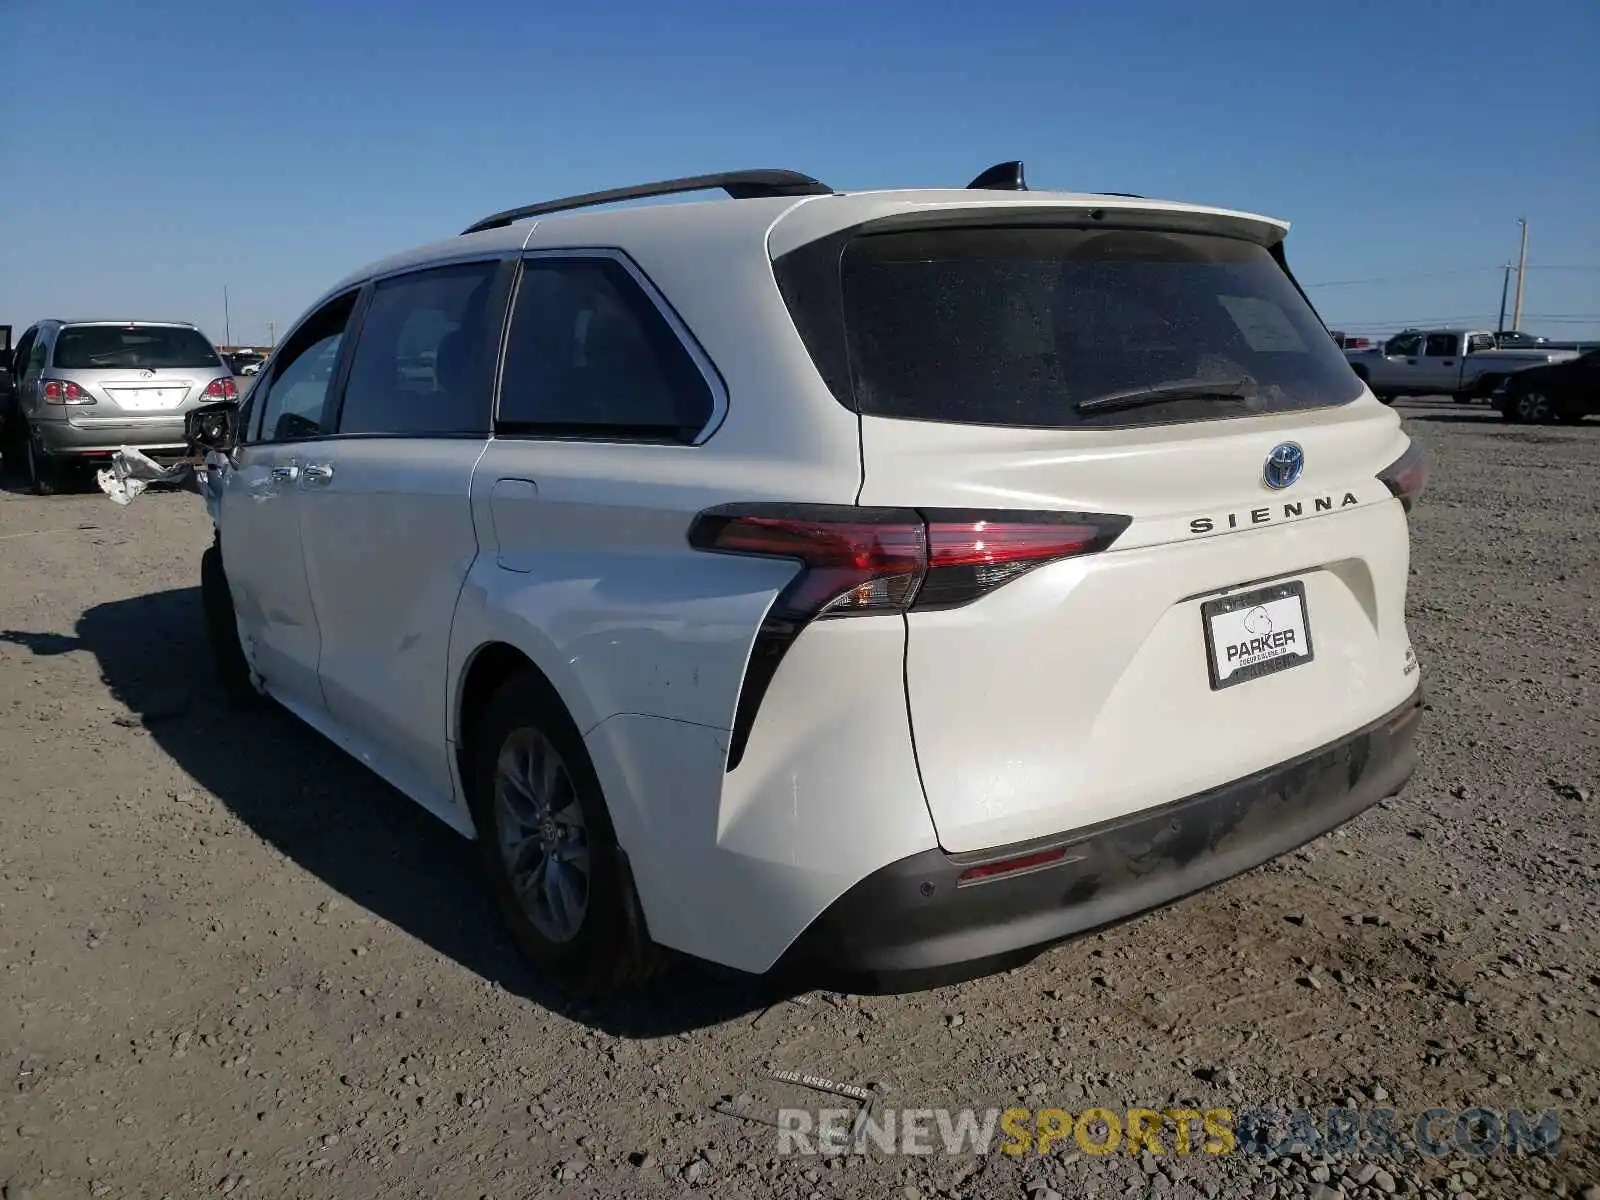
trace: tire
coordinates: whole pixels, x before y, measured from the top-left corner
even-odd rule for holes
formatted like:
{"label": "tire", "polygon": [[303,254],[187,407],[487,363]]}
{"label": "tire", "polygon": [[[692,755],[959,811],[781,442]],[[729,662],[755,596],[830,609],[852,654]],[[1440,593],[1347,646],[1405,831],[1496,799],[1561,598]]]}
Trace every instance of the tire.
{"label": "tire", "polygon": [[1521,392],[1513,398],[1510,406],[1515,410],[1519,421],[1531,424],[1542,424],[1554,421],[1556,414],[1556,408],[1553,401],[1544,393],[1530,388]]}
{"label": "tire", "polygon": [[223,562],[219,539],[201,555],[201,592],[208,637],[217,679],[228,698],[235,706],[253,706],[262,699],[251,680],[251,671],[240,641],[236,616]]}
{"label": "tire", "polygon": [[31,429],[24,425],[22,432],[23,451],[26,475],[33,495],[50,496],[55,494],[58,484],[58,469],[49,456],[39,449]]}
{"label": "tire", "polygon": [[[664,955],[650,943],[626,858],[618,842],[595,770],[574,723],[551,688],[531,671],[511,677],[491,698],[473,738],[469,800],[489,889],[518,949],[537,969],[569,994],[592,999],[636,986],[660,969]],[[553,786],[518,789],[508,782],[512,777],[553,779]],[[518,899],[518,879],[523,883],[528,902]],[[521,858],[522,868],[514,876],[510,860]]]}

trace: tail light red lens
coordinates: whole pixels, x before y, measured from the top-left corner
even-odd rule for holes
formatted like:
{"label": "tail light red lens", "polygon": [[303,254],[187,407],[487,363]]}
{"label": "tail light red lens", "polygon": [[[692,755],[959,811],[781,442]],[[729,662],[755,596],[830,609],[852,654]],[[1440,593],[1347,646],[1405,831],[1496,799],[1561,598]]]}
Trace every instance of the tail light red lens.
{"label": "tail light red lens", "polygon": [[886,510],[773,508],[750,506],[734,512],[712,511],[702,515],[690,532],[690,544],[705,550],[793,559],[806,568],[784,592],[782,607],[790,615],[803,619],[902,609],[922,579],[927,559],[924,529],[915,514]]}
{"label": "tail light red lens", "polygon": [[913,605],[918,610],[949,608],[969,603],[1042,564],[1089,553],[1108,547],[1130,523],[1125,516],[1035,513],[1015,515],[938,511],[928,512],[929,571]]}
{"label": "tail light red lens", "polygon": [[1405,453],[1379,473],[1379,478],[1400,501],[1406,512],[1410,511],[1426,486],[1429,476],[1429,470],[1425,455],[1419,443],[1413,440]]}
{"label": "tail light red lens", "polygon": [[217,399],[231,399],[237,396],[237,386],[231,377],[213,379],[207,386],[203,394],[206,398]]}
{"label": "tail light red lens", "polygon": [[791,559],[802,567],[775,599],[755,642],[735,715],[728,770],[738,766],[759,704],[786,651],[811,620],[958,607],[971,602],[1040,565],[1107,548],[1131,523],[1127,516],[1049,512],[925,510],[810,505],[752,504],[723,506],[700,513],[689,530],[690,545],[706,551]]}
{"label": "tail light red lens", "polygon": [[48,379],[41,381],[43,399],[46,404],[57,405],[92,405],[96,403],[94,397],[78,384],[68,381]]}

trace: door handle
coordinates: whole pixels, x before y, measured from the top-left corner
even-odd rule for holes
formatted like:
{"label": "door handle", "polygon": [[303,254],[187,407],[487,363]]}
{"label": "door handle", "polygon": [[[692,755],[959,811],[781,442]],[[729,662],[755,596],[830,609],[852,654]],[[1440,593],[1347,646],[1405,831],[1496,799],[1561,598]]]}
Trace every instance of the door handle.
{"label": "door handle", "polygon": [[308,486],[325,486],[331,481],[334,471],[332,464],[307,464],[302,473],[303,485]]}
{"label": "door handle", "polygon": [[1407,358],[1406,362],[1409,365],[1417,365],[1417,360],[1414,358]]}
{"label": "door handle", "polygon": [[1443,361],[1441,365],[1445,367],[1450,367],[1455,365],[1455,361],[1452,359],[1447,359]]}
{"label": "door handle", "polygon": [[292,482],[299,477],[299,467],[293,463],[284,465],[271,467],[269,474],[273,482]]}

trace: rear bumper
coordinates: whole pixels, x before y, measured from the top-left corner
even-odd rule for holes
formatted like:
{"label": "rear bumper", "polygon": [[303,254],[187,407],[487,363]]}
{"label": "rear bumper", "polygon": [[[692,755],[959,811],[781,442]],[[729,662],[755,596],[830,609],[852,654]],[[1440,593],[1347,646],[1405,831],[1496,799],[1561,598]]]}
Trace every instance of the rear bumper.
{"label": "rear bumper", "polygon": [[[1312,840],[1402,789],[1416,768],[1414,738],[1422,702],[1420,687],[1402,707],[1343,739],[1264,771],[1173,803],[1052,838],[965,855],[929,850],[890,864],[857,883],[816,920],[787,952],[778,969],[839,973],[858,983],[1001,959],[1137,915],[1247,871]],[[1028,871],[958,886],[958,876],[972,867],[1056,848],[1065,847],[1066,857]]]}
{"label": "rear bumper", "polygon": [[184,417],[180,414],[156,419],[122,418],[115,417],[44,420],[33,420],[31,427],[42,450],[51,455],[67,455],[114,451],[126,447],[149,451],[169,451],[180,454],[186,452]]}

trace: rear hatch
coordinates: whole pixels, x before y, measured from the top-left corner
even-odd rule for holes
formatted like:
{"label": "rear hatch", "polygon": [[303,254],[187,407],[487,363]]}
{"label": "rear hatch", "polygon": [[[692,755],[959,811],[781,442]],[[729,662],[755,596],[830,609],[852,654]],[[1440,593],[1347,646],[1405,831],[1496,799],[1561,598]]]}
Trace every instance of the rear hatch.
{"label": "rear hatch", "polygon": [[[66,325],[59,334],[52,358],[51,375],[85,389],[95,402],[74,409],[75,418],[157,417],[174,415],[189,402],[201,397],[214,380],[232,377],[205,336],[192,327],[133,322]],[[224,398],[220,391],[212,399]]]}
{"label": "rear hatch", "polygon": [[[1281,262],[1281,230],[1254,219],[1200,233],[1156,213],[1109,229],[1088,214],[1011,223],[868,226],[828,250],[836,275],[779,265],[786,298],[826,376],[830,350],[819,295],[830,292],[844,347],[829,383],[861,414],[862,505],[920,509],[929,523],[931,571],[907,617],[906,692],[924,790],[943,847],[968,852],[1054,835],[1180,798],[1284,762],[1348,734],[1400,705],[1417,684],[1403,619],[1409,540],[1396,469],[1413,461],[1395,415],[1367,394]],[[961,532],[946,560],[994,577],[944,604],[934,592],[940,525]],[[1034,530],[1064,521],[1107,535],[1049,549]]]}

